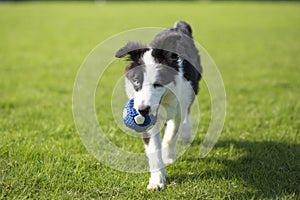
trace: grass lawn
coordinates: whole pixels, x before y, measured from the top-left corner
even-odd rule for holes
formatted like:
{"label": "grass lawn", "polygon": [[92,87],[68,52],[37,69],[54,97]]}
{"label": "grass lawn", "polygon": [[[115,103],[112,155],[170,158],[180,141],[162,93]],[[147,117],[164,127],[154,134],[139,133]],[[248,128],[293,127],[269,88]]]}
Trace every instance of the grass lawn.
{"label": "grass lawn", "polygon": [[[0,199],[23,199],[27,198],[40,199],[102,198],[131,199],[201,199],[206,198],[215,199],[295,199],[300,198],[300,25],[300,3],[261,3],[257,2],[199,3],[112,3],[102,4],[70,3],[0,3]],[[146,190],[149,174],[145,173],[138,174],[119,172],[103,165],[87,151],[81,141],[74,124],[72,112],[72,90],[77,71],[87,55],[98,43],[119,32],[141,27],[170,27],[178,19],[186,20],[193,26],[195,39],[205,47],[218,66],[223,78],[227,95],[227,113],[223,133],[214,149],[203,159],[199,159],[199,147],[210,122],[210,98],[204,82],[200,83],[201,89],[198,99],[201,111],[201,122],[196,137],[188,151],[174,164],[167,167],[167,186],[163,191],[153,192]],[[121,147],[141,152],[142,141],[129,140],[128,144],[120,142]],[[97,106],[97,115],[105,115],[106,110]],[[120,71],[116,71],[117,75],[122,75],[124,66],[120,66]],[[101,122],[110,127],[110,120]],[[112,140],[119,142],[117,137],[111,136]]]}

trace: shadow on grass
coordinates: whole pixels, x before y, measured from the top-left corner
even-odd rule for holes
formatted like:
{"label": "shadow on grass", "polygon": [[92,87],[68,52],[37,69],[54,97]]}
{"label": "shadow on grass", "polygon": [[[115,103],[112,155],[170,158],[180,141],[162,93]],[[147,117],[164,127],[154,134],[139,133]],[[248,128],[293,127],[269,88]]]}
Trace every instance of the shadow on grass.
{"label": "shadow on grass", "polygon": [[222,152],[223,147],[228,150],[232,147],[234,156],[216,156],[212,151],[212,156],[202,159],[191,159],[187,162],[199,162],[199,165],[203,165],[212,166],[216,164],[221,165],[221,169],[213,168],[205,169],[205,168],[196,174],[181,174],[179,177],[177,176],[170,177],[171,181],[180,182],[189,179],[196,181],[214,180],[218,181],[227,180],[236,180],[243,183],[241,187],[245,187],[249,189],[241,188],[240,192],[238,187],[230,196],[234,198],[248,198],[252,197],[269,198],[273,199],[287,195],[291,196],[300,197],[300,144],[290,144],[267,141],[263,142],[241,141],[230,140],[228,141],[220,141],[215,147],[215,151]]}

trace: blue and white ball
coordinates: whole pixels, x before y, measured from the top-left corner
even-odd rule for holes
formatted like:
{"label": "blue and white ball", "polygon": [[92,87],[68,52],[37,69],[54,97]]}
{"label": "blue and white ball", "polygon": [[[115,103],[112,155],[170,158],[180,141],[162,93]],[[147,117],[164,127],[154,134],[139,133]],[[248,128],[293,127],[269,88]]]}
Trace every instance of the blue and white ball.
{"label": "blue and white ball", "polygon": [[151,114],[152,115],[147,115],[143,116],[139,114],[133,106],[134,104],[134,99],[130,99],[125,106],[123,112],[123,120],[125,125],[130,128],[138,132],[143,132],[150,128],[151,127],[156,123],[157,117]]}

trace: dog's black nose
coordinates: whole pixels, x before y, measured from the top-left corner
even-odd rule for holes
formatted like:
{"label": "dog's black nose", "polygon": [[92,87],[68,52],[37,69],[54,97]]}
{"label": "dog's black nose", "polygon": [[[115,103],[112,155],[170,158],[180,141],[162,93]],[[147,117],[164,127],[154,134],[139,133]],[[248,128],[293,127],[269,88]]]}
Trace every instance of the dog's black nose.
{"label": "dog's black nose", "polygon": [[144,104],[143,106],[139,106],[138,111],[140,114],[144,116],[144,115],[148,115],[150,111],[150,106],[146,105],[146,107]]}

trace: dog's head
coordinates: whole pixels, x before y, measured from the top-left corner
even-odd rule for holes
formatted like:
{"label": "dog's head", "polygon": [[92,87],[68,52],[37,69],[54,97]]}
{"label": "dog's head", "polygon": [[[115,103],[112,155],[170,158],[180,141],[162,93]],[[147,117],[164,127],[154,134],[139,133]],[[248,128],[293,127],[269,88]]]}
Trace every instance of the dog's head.
{"label": "dog's head", "polygon": [[178,65],[180,61],[178,54],[167,51],[159,49],[148,47],[136,42],[128,42],[125,46],[118,50],[115,56],[119,58],[127,56],[130,62],[126,69],[125,77],[126,83],[126,91],[129,98],[135,98],[134,108],[139,111],[139,113],[143,115],[152,114],[156,114],[159,104],[161,100],[168,88],[175,84],[175,79],[177,74],[179,70]]}
{"label": "dog's head", "polygon": [[[127,57],[130,62],[126,69],[125,79],[126,83],[126,91],[128,98],[135,98],[134,108],[139,111],[141,115],[155,114],[163,97],[166,92],[175,87],[177,78],[179,73],[192,83],[194,82],[193,88],[196,95],[198,90],[198,82],[201,76],[199,72],[201,72],[200,59],[196,48],[192,39],[190,26],[184,22],[178,22],[176,23],[174,28],[169,28],[158,34],[155,37],[148,47],[137,42],[129,42],[123,47],[118,50],[115,55],[118,58]],[[189,63],[193,63],[194,67]]]}

